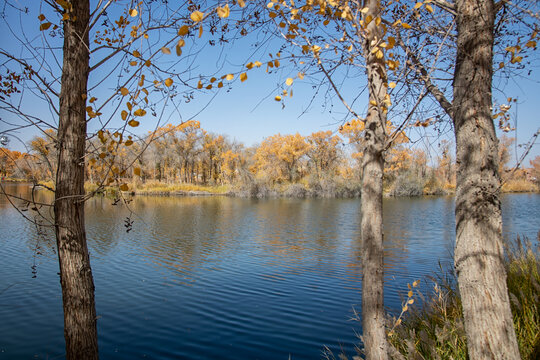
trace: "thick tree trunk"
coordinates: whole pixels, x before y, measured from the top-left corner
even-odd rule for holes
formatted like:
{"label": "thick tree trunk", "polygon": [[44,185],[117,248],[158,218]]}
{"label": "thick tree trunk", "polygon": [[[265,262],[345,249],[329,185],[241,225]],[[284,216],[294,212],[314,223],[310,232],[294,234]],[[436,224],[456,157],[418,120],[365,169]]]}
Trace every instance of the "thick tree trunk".
{"label": "thick tree trunk", "polygon": [[500,178],[498,172],[497,139],[491,114],[492,98],[491,92],[492,82],[493,32],[495,13],[493,0],[456,0],[457,12],[458,51],[454,79],[454,120],[457,154],[456,231],[455,264],[463,308],[469,355],[469,359],[520,359],[519,352],[513,325],[506,283],[506,275],[503,262],[501,206],[499,198]]}
{"label": "thick tree trunk", "polygon": [[[386,81],[386,69],[384,63],[384,58],[378,58],[372,51],[373,46],[382,36],[381,29],[376,25],[376,21],[372,21],[368,26],[368,33],[364,41],[364,56],[366,61],[370,103],[366,119],[364,145],[361,206],[362,212],[361,228],[362,248],[362,313],[363,337],[366,360],[375,359],[379,360],[388,358],[388,346],[386,337],[385,314],[383,305],[384,271],[384,262],[382,204],[384,158],[386,111],[383,104],[387,91],[385,85]],[[379,0],[367,0],[364,6],[370,10],[364,16],[371,16],[375,20],[380,14]]]}
{"label": "thick tree trunk", "polygon": [[63,71],[61,80],[60,111],[58,134],[58,167],[56,179],[56,191],[54,209],[64,315],[64,332],[66,343],[66,359],[98,359],[98,351],[94,294],[94,287],[86,240],[84,219],[84,160],[86,133],[86,98],[89,69],[88,35],[89,7],[89,0],[72,1],[73,11],[69,14],[72,20],[64,21]]}

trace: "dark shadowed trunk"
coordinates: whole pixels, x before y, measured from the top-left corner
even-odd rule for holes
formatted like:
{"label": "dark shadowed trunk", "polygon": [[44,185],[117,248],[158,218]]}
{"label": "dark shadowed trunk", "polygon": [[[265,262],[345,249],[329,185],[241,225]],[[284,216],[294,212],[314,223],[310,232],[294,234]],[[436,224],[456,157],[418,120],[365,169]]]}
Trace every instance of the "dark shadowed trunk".
{"label": "dark shadowed trunk", "polygon": [[457,154],[456,233],[455,262],[463,308],[469,355],[469,359],[519,359],[520,357],[512,320],[506,282],[506,273],[503,265],[502,228],[501,210],[499,196],[500,180],[498,172],[497,139],[491,114],[492,98],[492,83],[493,33],[495,13],[494,4],[492,0],[456,0],[457,17],[458,49],[454,81],[454,119]]}
{"label": "dark shadowed trunk", "polygon": [[86,359],[98,359],[98,354],[94,287],[86,240],[83,196],[84,196],[84,162],[86,131],[86,97],[89,68],[88,36],[89,8],[89,0],[79,0],[71,3],[73,7],[69,20],[64,22],[63,68],[61,83],[59,127],[58,128],[58,168],[56,180],[56,191],[54,209],[64,315],[64,332],[66,344],[66,358],[75,360]]}
{"label": "dark shadowed trunk", "polygon": [[[386,70],[383,57],[378,58],[372,50],[377,41],[382,38],[381,29],[376,25],[376,21],[372,21],[368,26],[368,33],[363,43],[363,49],[366,62],[370,102],[365,127],[361,204],[362,214],[361,227],[362,249],[362,313],[363,337],[366,359],[387,359],[388,346],[386,337],[385,316],[383,301],[384,276],[382,204],[384,159],[383,154],[386,139],[385,134],[386,115],[387,111],[383,105],[387,91],[385,85],[386,81]],[[379,0],[367,0],[364,5],[370,10],[363,16],[371,16],[375,20],[380,14]]]}

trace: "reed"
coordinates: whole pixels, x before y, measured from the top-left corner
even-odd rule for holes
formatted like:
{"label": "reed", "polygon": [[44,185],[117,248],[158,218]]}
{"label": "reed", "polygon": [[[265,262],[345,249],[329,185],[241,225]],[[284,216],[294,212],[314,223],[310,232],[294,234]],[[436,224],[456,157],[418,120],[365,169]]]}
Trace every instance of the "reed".
{"label": "reed", "polygon": [[[401,314],[398,318],[391,319],[394,326],[388,337],[392,348],[393,358],[400,359],[468,359],[467,349],[460,298],[456,288],[457,281],[454,272],[444,272],[442,268],[438,276],[429,278],[433,284],[433,292],[428,298],[424,297],[421,293],[417,293],[424,305],[419,308],[412,308],[405,314]],[[539,257],[540,231],[535,246],[528,240],[522,241],[519,237],[507,246],[505,264],[507,271],[507,281],[515,329],[522,359],[540,359],[540,266]]]}

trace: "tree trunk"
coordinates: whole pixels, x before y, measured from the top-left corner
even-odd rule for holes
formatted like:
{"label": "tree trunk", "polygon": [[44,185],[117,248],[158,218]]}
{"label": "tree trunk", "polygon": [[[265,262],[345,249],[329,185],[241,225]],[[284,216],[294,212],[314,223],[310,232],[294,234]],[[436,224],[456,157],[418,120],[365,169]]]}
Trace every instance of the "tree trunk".
{"label": "tree trunk", "polygon": [[501,208],[499,199],[500,179],[498,172],[498,143],[491,114],[492,98],[492,65],[495,10],[493,0],[456,0],[458,41],[457,56],[454,78],[454,120],[457,153],[456,230],[455,264],[462,301],[469,356],[470,359],[519,359],[520,357],[512,320],[503,261]]}
{"label": "tree trunk", "polygon": [[89,69],[88,35],[89,11],[89,0],[72,1],[73,10],[70,17],[76,21],[69,20],[64,22],[63,68],[61,84],[59,126],[58,130],[58,165],[56,177],[56,189],[54,211],[64,315],[64,334],[66,342],[66,358],[75,360],[84,359],[98,359],[98,351],[93,279],[90,264],[85,232],[84,203],[84,161],[86,134],[86,98]]}
{"label": "tree trunk", "polygon": [[[381,29],[376,25],[376,21],[372,21],[368,26],[368,33],[363,43],[364,57],[366,61],[370,103],[366,120],[365,129],[361,203],[362,215],[361,225],[362,257],[362,305],[363,337],[366,360],[375,359],[379,360],[388,358],[388,346],[386,337],[385,314],[383,304],[384,270],[382,202],[384,158],[386,110],[383,105],[387,92],[384,83],[386,83],[386,70],[383,58],[378,58],[372,53],[373,43],[382,37]],[[370,10],[363,16],[371,16],[375,20],[380,14],[380,5],[378,0],[367,0],[364,6]]]}

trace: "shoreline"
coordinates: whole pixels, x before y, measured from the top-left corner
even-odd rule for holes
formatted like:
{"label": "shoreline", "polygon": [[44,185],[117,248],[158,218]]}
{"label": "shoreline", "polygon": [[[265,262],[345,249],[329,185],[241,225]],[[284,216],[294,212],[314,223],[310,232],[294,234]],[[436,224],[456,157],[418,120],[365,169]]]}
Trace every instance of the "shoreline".
{"label": "shoreline", "polygon": [[[283,184],[275,186],[259,185],[237,188],[227,185],[220,185],[216,186],[208,185],[176,184],[165,184],[159,183],[146,189],[137,189],[137,185],[129,185],[134,187],[133,190],[122,191],[115,187],[104,187],[98,190],[98,186],[90,183],[85,183],[86,194],[94,192],[100,195],[114,195],[118,193],[134,196],[182,197],[202,197],[219,196],[247,198],[360,198],[361,190],[358,186],[353,188],[312,189],[302,184]],[[418,194],[392,194],[392,190],[384,190],[383,198],[399,198],[433,196],[455,196],[455,189],[444,189],[444,191],[431,191]],[[34,182],[22,179],[2,179],[2,184],[27,184],[46,189],[53,188],[53,182]],[[533,190],[529,189],[506,189],[502,188],[500,194],[540,194],[540,189]]]}

